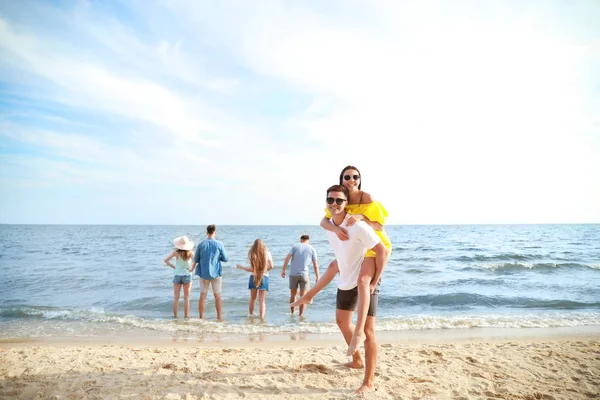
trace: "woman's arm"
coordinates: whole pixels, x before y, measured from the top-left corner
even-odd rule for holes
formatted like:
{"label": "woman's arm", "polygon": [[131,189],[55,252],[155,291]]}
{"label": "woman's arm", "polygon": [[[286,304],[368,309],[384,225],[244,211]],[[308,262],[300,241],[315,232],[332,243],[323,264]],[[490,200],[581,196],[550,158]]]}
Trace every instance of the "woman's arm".
{"label": "woman's arm", "polygon": [[330,220],[325,217],[321,220],[320,226],[327,230],[332,232],[335,233],[340,240],[347,240],[349,237],[347,231],[343,228],[335,225],[330,222]]}
{"label": "woman's arm", "polygon": [[171,259],[175,257],[177,252],[175,251],[173,251],[166,259],[165,257],[164,261],[166,265],[173,269],[175,269],[175,267],[170,261]]}
{"label": "woman's arm", "polygon": [[[365,215],[361,214],[354,214],[349,216],[347,220],[347,225],[352,226],[356,222],[361,220],[365,222],[373,229],[379,231],[383,231],[383,226],[381,223],[374,221],[370,221]],[[362,196],[362,204],[367,204],[372,203],[375,201],[369,193],[363,191]]]}
{"label": "woman's arm", "polygon": [[252,268],[248,268],[243,266],[239,264],[238,265],[237,263],[236,268],[244,270],[248,272],[252,273],[254,272]]}

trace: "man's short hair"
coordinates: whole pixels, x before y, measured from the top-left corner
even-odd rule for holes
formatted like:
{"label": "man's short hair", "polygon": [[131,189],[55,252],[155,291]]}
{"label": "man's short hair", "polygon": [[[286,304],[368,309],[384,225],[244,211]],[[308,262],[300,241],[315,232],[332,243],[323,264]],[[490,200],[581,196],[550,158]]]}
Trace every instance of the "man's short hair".
{"label": "man's short hair", "polygon": [[305,235],[307,234],[303,235],[300,237],[301,241],[305,241],[310,239],[309,235]]}
{"label": "man's short hair", "polygon": [[216,230],[216,226],[213,224],[207,226],[206,231],[209,234],[213,234]]}
{"label": "man's short hair", "polygon": [[333,185],[327,189],[327,194],[328,196],[330,192],[341,192],[345,194],[346,200],[349,200],[349,192],[347,188],[345,186],[341,185]]}

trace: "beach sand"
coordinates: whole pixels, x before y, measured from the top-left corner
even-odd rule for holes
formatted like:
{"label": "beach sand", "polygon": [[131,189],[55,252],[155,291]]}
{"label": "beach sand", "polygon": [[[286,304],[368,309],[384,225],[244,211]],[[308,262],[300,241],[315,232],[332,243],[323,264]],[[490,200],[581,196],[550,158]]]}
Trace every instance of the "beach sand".
{"label": "beach sand", "polygon": [[[248,398],[271,399],[334,399],[355,398],[353,391],[361,384],[363,371],[345,368],[345,345],[333,335],[330,340],[275,341],[271,340],[222,343],[171,342],[150,344],[120,343],[107,344],[79,342],[0,341],[0,399],[225,399]],[[503,338],[424,342],[382,340],[380,347],[375,390],[363,397],[377,399],[600,399],[600,334],[582,337],[541,337]]]}

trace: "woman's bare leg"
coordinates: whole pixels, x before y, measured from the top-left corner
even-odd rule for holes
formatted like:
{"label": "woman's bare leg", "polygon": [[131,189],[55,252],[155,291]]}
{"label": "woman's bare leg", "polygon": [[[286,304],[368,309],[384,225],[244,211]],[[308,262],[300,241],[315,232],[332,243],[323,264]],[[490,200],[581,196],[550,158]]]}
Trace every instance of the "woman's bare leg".
{"label": "woman's bare leg", "polygon": [[259,290],[258,293],[259,309],[259,313],[261,321],[264,321],[265,316],[266,312],[266,299],[267,291],[265,290]]}
{"label": "woman's bare leg", "polygon": [[178,318],[178,305],[180,294],[181,286],[183,285],[174,283],[173,286],[174,291],[173,308],[173,312],[174,318]]}
{"label": "woman's bare leg", "polygon": [[189,318],[190,304],[190,294],[192,286],[192,282],[185,284],[183,284],[184,300],[184,316],[185,318]]}
{"label": "woman's bare leg", "polygon": [[252,316],[254,315],[254,308],[257,296],[257,290],[255,289],[250,289],[249,311],[249,315]]}
{"label": "woman's bare leg", "polygon": [[365,330],[365,325],[370,304],[370,285],[375,273],[375,257],[365,257],[361,266],[358,281],[358,293],[357,316],[357,320],[352,339],[348,348],[347,355],[352,355],[357,351],[359,347],[366,339]]}

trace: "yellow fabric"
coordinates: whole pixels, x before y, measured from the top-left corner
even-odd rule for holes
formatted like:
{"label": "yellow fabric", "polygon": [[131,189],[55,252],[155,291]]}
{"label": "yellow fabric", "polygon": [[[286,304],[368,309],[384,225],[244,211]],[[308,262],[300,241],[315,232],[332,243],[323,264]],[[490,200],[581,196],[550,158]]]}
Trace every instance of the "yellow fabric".
{"label": "yellow fabric", "polygon": [[[361,214],[373,222],[378,222],[383,226],[388,213],[381,203],[377,201],[364,204],[348,204],[346,208],[347,213],[352,215]],[[381,238],[382,242],[388,250],[391,250],[391,242],[385,231],[381,231],[375,230],[375,233]],[[365,256],[366,257],[375,257],[376,253],[369,249]],[[330,219],[331,215],[327,207],[325,210],[325,217]]]}

